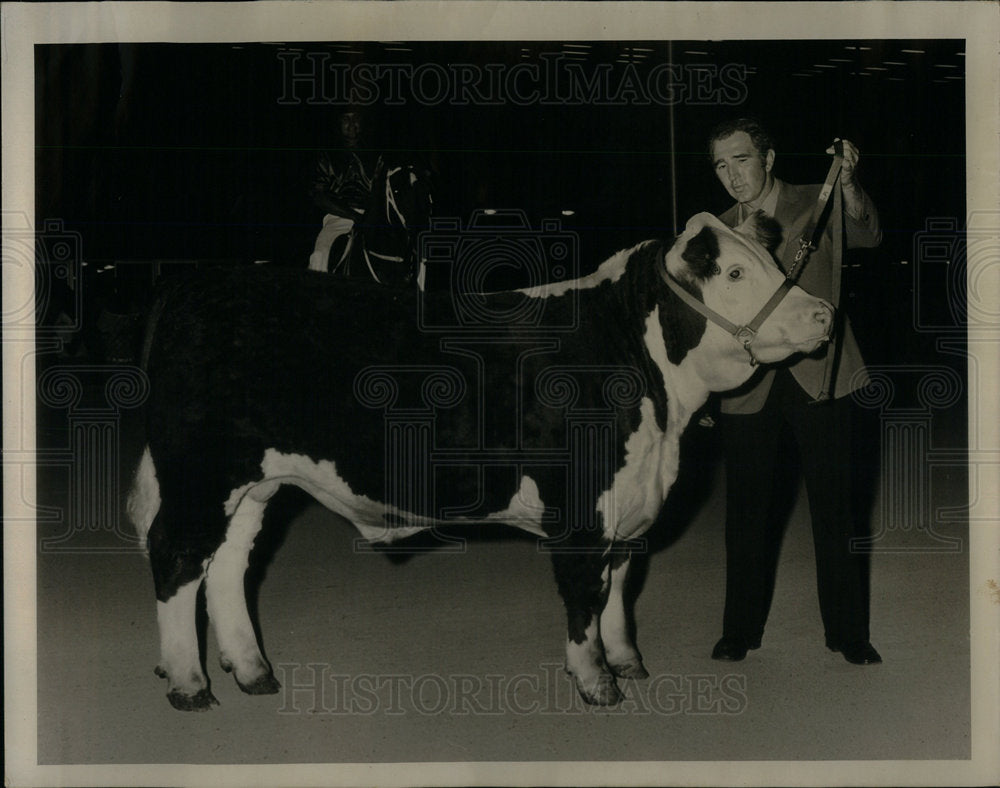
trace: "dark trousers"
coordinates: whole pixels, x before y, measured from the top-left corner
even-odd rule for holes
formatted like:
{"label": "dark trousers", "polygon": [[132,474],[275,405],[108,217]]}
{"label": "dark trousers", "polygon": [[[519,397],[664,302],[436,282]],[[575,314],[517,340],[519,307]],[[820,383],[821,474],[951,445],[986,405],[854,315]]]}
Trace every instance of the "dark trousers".
{"label": "dark trousers", "polygon": [[784,471],[795,452],[787,437],[794,439],[808,494],[816,559],[818,597],[828,646],[869,639],[868,580],[868,556],[851,548],[851,538],[860,535],[854,497],[854,434],[859,418],[850,396],[814,404],[787,370],[779,370],[762,412],[749,415],[724,414],[720,423],[727,476],[726,571],[726,596],[723,634],[753,643],[762,637],[772,593],[783,522],[775,522],[775,503],[781,499],[780,483],[794,483]]}

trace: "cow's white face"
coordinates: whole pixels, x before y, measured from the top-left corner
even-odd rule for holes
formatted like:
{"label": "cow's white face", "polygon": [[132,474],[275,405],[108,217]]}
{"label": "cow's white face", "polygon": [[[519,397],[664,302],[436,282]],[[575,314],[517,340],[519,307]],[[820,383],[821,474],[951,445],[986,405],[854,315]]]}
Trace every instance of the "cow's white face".
{"label": "cow's white face", "polygon": [[[768,228],[759,225],[755,216],[736,229],[728,227],[711,214],[703,213],[692,218],[666,257],[667,269],[674,277],[698,290],[707,306],[738,326],[749,324],[782,283],[784,276],[763,243]],[[796,353],[810,353],[828,340],[833,322],[832,305],[795,286],[759,328],[751,347],[754,356],[761,364],[778,362]],[[709,321],[697,354],[706,366],[702,377],[713,390],[724,390],[740,384],[753,373],[749,355],[740,342],[724,329]]]}

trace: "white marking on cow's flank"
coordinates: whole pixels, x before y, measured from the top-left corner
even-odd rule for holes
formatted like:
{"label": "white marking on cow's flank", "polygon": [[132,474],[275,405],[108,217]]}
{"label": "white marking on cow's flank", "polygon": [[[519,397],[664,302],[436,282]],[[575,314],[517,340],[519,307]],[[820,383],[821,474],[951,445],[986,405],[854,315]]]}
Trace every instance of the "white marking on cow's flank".
{"label": "white marking on cow's flank", "polygon": [[352,491],[347,483],[338,473],[334,462],[327,460],[315,461],[303,455],[283,453],[269,448],[265,453],[261,466],[266,480],[294,484],[307,492],[327,508],[348,520],[370,541],[389,541],[416,533],[432,524],[398,527],[390,527],[383,517],[388,513],[408,521],[418,519]]}
{"label": "white marking on cow's flank", "polygon": [[591,289],[605,282],[615,283],[624,273],[631,256],[653,241],[645,241],[629,249],[620,251],[604,262],[593,273],[576,279],[545,284],[533,287],[519,289],[515,291],[532,298],[544,298],[560,296],[571,290]]}
{"label": "white marking on cow's flank", "polygon": [[144,449],[127,501],[126,508],[130,520],[133,524],[144,547],[149,529],[161,505],[159,486],[154,465],[148,445]]}
{"label": "white marking on cow's flank", "polygon": [[[265,484],[276,485],[282,483],[294,484],[307,492],[327,508],[351,522],[366,540],[374,542],[392,542],[436,526],[460,525],[486,521],[498,521],[541,536],[545,535],[541,528],[543,506],[536,483],[526,475],[522,477],[519,489],[511,499],[507,509],[480,517],[467,517],[443,519],[416,514],[354,492],[338,472],[334,462],[327,460],[315,461],[303,455],[282,453],[270,447],[265,453],[261,466]],[[244,494],[253,496],[262,483],[240,487]],[[387,516],[396,522],[386,522]]]}
{"label": "white marking on cow's flank", "polygon": [[512,497],[507,509],[487,515],[486,520],[491,521],[499,521],[507,525],[513,526],[540,536],[546,535],[541,526],[544,505],[540,498],[537,484],[529,477],[525,475],[521,479],[519,489]]}

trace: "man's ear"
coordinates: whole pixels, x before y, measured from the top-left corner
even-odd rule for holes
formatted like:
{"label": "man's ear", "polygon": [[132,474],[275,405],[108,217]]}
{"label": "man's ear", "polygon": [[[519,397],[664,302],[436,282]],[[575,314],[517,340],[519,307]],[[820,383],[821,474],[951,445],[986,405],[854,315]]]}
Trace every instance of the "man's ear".
{"label": "man's ear", "polygon": [[769,148],[765,155],[764,160],[764,165],[766,173],[770,173],[773,167],[775,159],[775,151]]}

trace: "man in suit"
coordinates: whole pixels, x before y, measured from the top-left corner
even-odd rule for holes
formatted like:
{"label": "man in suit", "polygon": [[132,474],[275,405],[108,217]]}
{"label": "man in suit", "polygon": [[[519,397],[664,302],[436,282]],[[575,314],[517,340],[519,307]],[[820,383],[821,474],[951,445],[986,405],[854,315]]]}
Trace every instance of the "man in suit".
{"label": "man in suit", "polygon": [[[834,339],[816,353],[763,369],[744,386],[722,399],[720,419],[727,477],[726,590],[723,635],[713,650],[712,659],[738,661],[760,646],[771,598],[782,522],[774,522],[775,483],[789,450],[782,440],[783,427],[789,428],[797,447],[808,494],[817,568],[817,587],[827,646],[855,665],[882,662],[870,642],[866,557],[850,547],[860,519],[853,510],[852,479],[856,407],[849,394],[869,381],[848,319],[841,314]],[[718,126],[709,137],[709,149],[716,176],[736,203],[719,218],[733,227],[756,210],[772,216],[782,228],[782,237],[774,256],[788,270],[818,199],[820,185],[789,185],[774,176],[775,146],[765,129],[753,119],[739,119]],[[834,189],[823,235],[808,258],[797,283],[805,290],[836,304],[839,298],[842,247],[875,247],[881,240],[877,210],[858,182],[856,171],[859,155],[857,147],[845,139],[839,187]]]}

